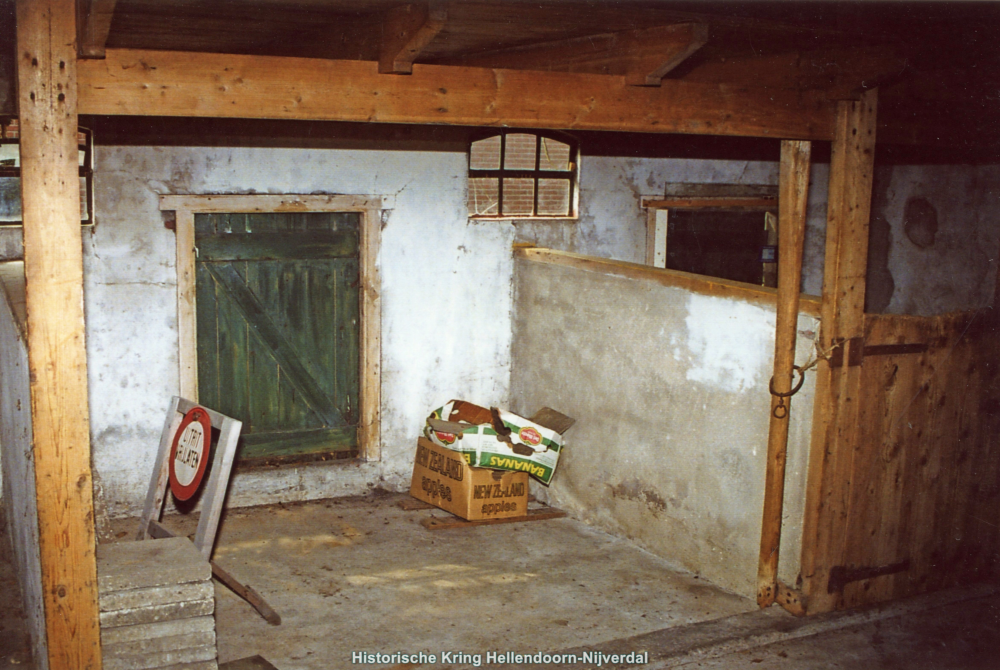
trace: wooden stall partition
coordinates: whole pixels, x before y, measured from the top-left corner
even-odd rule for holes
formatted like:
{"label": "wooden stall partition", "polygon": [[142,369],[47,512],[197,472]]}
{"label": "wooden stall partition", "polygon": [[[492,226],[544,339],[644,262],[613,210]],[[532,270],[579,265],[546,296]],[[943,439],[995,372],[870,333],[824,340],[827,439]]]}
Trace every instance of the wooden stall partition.
{"label": "wooden stall partition", "polygon": [[846,526],[843,564],[833,566],[828,587],[838,599],[838,607],[856,607],[988,578],[994,574],[1000,545],[1000,452],[994,440],[1000,425],[1000,388],[992,318],[984,311],[929,317],[865,315],[864,356],[860,367],[861,381],[859,437],[850,474],[852,484]]}
{"label": "wooden stall partition", "polygon": [[994,336],[998,321],[992,309],[928,317],[863,314],[875,108],[873,92],[857,103],[841,103],[832,156],[821,344],[828,357],[818,367],[802,555],[803,601],[807,614],[863,606],[987,578],[995,574],[1000,543],[1000,452],[995,439],[1000,423],[1000,358]]}
{"label": "wooden stall partition", "polygon": [[[850,343],[860,341],[863,334],[869,219],[873,177],[877,91],[873,89],[865,93],[859,102],[839,102],[831,153],[826,249],[821,317],[820,350],[847,359],[858,352]],[[818,364],[802,544],[801,571],[806,612],[830,611],[836,607],[836,598],[826,590],[831,568],[842,563],[851,484],[851,465],[858,442],[857,432],[860,384],[860,369],[853,365],[834,365],[832,360],[823,360]]]}

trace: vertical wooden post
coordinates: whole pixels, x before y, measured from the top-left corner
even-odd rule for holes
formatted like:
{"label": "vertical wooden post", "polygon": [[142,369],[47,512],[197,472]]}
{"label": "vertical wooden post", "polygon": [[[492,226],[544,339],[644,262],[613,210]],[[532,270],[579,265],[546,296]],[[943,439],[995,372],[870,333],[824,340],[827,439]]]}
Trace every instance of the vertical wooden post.
{"label": "vertical wooden post", "polygon": [[378,264],[382,218],[381,203],[376,207],[369,206],[363,213],[360,234],[361,255],[360,264],[360,303],[361,333],[360,369],[361,375],[360,404],[361,414],[358,429],[359,456],[366,461],[377,461],[381,459],[381,286]]}
{"label": "vertical wooden post", "polygon": [[175,234],[176,253],[178,329],[178,364],[180,396],[198,402],[198,360],[197,337],[196,288],[196,264],[194,211],[188,209],[176,209]]}
{"label": "vertical wooden post", "polygon": [[45,612],[49,667],[53,670],[98,670],[102,667],[99,630],[84,320],[80,194],[78,171],[75,0],[18,0],[16,7],[22,190],[29,365],[43,597]]}
{"label": "vertical wooden post", "polygon": [[[773,390],[779,393],[788,393],[792,387],[795,353],[810,166],[811,144],[807,141],[783,141],[781,145],[779,190],[778,257],[778,285],[774,364],[772,382]],[[788,433],[792,397],[780,398],[772,395],[771,400],[764,502],[758,573],[757,603],[762,608],[774,603],[777,592],[777,579]]]}
{"label": "vertical wooden post", "polygon": [[864,309],[869,225],[874,159],[877,91],[873,89],[863,94],[859,101],[839,102],[831,160],[820,345],[826,351],[836,342],[841,343],[840,366],[833,368],[827,360],[818,365],[806,499],[801,567],[808,614],[829,611],[837,607],[837,595],[828,593],[829,568],[842,564],[844,557],[854,454],[857,438],[861,367],[852,354],[851,341],[864,336]]}

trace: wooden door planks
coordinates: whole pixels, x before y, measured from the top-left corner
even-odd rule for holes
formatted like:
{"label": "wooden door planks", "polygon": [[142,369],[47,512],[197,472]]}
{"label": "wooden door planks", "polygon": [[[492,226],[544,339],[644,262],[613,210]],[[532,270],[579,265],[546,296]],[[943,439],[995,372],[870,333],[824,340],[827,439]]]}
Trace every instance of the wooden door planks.
{"label": "wooden door planks", "polygon": [[[857,607],[988,578],[996,572],[1000,533],[994,514],[1000,503],[1000,454],[992,439],[997,432],[1000,409],[996,350],[988,314],[984,311],[925,317],[865,315],[864,340],[873,346],[926,341],[927,349],[866,358],[861,366],[857,440],[847,478],[850,484],[842,519],[843,552],[829,566],[857,575],[877,573],[879,568],[899,568],[844,584],[842,591],[826,594],[835,607]],[[809,594],[809,612],[817,611]]]}
{"label": "wooden door planks", "polygon": [[[774,364],[772,381],[773,391],[788,394],[792,388],[799,309],[799,302],[810,168],[811,143],[807,142],[782,141],[779,180],[779,237],[778,284]],[[787,445],[792,397],[781,398],[771,395],[764,502],[757,581],[757,601],[760,608],[774,604],[777,594],[777,573],[779,556]]]}
{"label": "wooden door planks", "polygon": [[99,670],[102,666],[100,648],[86,358],[83,301],[83,277],[77,149],[76,7],[74,0],[19,0],[16,4],[24,249],[28,344],[40,557],[49,667],[53,670]]}
{"label": "wooden door planks", "polygon": [[[821,347],[827,351],[838,338],[863,336],[865,282],[874,155],[877,90],[870,90],[857,102],[839,102],[832,146],[823,295]],[[809,613],[829,611],[837,607],[837,597],[827,591],[830,567],[843,564],[846,536],[846,519],[849,510],[854,454],[860,440],[857,433],[861,372],[860,366],[844,366],[834,369],[825,361],[818,366],[805,509],[801,568]]]}

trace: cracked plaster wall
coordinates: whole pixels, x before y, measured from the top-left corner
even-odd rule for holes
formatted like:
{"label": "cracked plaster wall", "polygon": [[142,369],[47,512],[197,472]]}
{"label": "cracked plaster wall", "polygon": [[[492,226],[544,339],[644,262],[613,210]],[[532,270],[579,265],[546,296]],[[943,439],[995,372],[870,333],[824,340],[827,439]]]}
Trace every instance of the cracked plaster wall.
{"label": "cracked plaster wall", "polygon": [[[775,309],[742,301],[700,295],[687,290],[565,267],[517,260],[516,269],[515,323],[511,391],[514,411],[528,415],[546,405],[576,418],[551,487],[534,486],[536,495],[609,532],[630,538],[658,555],[717,584],[753,599],[755,595],[770,402],[768,387],[773,358]],[[779,577],[794,585],[798,576],[805,483],[815,378],[807,373],[805,385],[792,401]],[[819,320],[804,315],[799,318],[796,363],[802,366],[810,357]]]}
{"label": "cracked plaster wall", "polygon": [[1000,165],[978,166],[927,165],[876,167],[871,218],[872,234],[869,261],[867,307],[869,311],[926,316],[989,306],[994,298],[1000,238]]}
{"label": "cracked plaster wall", "polygon": [[443,153],[270,149],[118,147],[98,147],[96,158],[97,226],[84,234],[87,326],[95,488],[109,516],[136,513],[145,494],[167,402],[178,390],[176,285],[174,233],[164,227],[158,207],[159,193],[334,193],[395,196],[395,205],[383,227],[379,264],[382,280],[383,459],[380,463],[311,465],[235,474],[229,502],[234,506],[362,493],[376,484],[395,489],[407,487],[415,438],[429,409],[456,395],[491,404],[506,404],[509,375],[511,244],[514,234],[509,225],[469,223],[465,214],[465,154]]}

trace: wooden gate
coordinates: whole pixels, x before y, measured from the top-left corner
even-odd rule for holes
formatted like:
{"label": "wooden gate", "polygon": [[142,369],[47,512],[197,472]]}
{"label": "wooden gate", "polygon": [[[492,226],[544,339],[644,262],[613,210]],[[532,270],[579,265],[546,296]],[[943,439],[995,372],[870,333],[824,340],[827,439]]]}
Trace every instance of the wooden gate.
{"label": "wooden gate", "polygon": [[267,458],[334,452],[356,452],[359,398],[359,213],[199,214],[195,216],[199,402],[244,422],[240,459]]}
{"label": "wooden gate", "polygon": [[995,329],[998,325],[990,310],[929,317],[865,314],[864,336],[844,342],[829,362],[834,383],[851,368],[860,369],[859,393],[848,402],[857,402],[857,423],[848,423],[848,411],[828,430],[828,470],[817,515],[829,526],[825,554],[805,552],[803,563],[810,611],[855,607],[990,578],[996,571],[1000,547],[1000,386]]}

